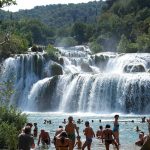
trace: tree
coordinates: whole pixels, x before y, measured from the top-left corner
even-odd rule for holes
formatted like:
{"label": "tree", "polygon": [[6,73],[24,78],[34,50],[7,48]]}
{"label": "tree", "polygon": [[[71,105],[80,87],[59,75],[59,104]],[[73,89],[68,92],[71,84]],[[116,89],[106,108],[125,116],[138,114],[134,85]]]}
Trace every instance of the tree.
{"label": "tree", "polygon": [[125,35],[123,35],[122,34],[121,39],[118,45],[117,50],[119,52],[123,53],[127,52],[128,47],[129,43],[129,42]]}
{"label": "tree", "polygon": [[86,34],[86,24],[79,22],[77,24],[76,22],[73,26],[72,31],[72,35],[78,42],[78,44],[81,44],[85,42],[86,37],[85,32]]}
{"label": "tree", "polygon": [[16,0],[0,0],[0,8],[2,8],[6,6],[15,5],[16,5]]}

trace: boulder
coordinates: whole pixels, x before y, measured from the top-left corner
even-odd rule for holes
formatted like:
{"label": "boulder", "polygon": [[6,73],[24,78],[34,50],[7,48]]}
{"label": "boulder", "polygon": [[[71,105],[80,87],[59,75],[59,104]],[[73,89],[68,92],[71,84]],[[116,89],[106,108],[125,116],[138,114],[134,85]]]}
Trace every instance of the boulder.
{"label": "boulder", "polygon": [[128,64],[130,65],[126,65],[123,70],[125,73],[129,73],[140,72],[145,72],[146,71],[144,66],[141,64]]}
{"label": "boulder", "polygon": [[85,72],[93,72],[92,68],[90,67],[88,63],[83,62],[81,65],[81,69]]}
{"label": "boulder", "polygon": [[55,63],[51,66],[51,75],[53,76],[58,75],[62,75],[63,73],[63,72],[62,68],[59,64]]}

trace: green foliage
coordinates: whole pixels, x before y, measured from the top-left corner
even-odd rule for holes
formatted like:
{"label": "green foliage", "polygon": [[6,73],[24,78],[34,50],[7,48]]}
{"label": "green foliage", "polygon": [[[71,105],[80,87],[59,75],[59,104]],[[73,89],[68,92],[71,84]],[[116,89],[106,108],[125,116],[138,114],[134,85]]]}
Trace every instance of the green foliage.
{"label": "green foliage", "polygon": [[49,56],[53,58],[54,56],[54,58],[58,56],[57,55],[58,49],[57,49],[51,45],[50,44],[46,47],[46,51]]}
{"label": "green foliage", "polygon": [[55,45],[62,47],[69,47],[77,45],[77,41],[72,37],[63,37],[65,38],[61,38],[56,41]]}
{"label": "green foliage", "polygon": [[0,83],[0,106],[8,106],[10,101],[10,98],[14,91],[11,89],[13,89],[12,84],[12,80],[10,80],[6,82],[4,81]]}
{"label": "green foliage", "polygon": [[123,35],[122,34],[121,39],[118,45],[117,50],[117,51],[121,53],[126,52],[127,52],[128,47],[129,43],[129,42],[125,35]]}
{"label": "green foliage", "polygon": [[[16,54],[25,53],[27,51],[28,45],[28,41],[24,38],[18,35],[13,34],[11,35],[10,35],[9,39],[2,44],[0,44],[0,57],[4,57],[4,58],[8,57],[12,54]],[[3,34],[1,34],[0,37],[1,37],[0,39],[4,39],[5,35]]]}
{"label": "green foliage", "polygon": [[77,40],[78,44],[82,44],[82,43],[86,42],[86,36],[85,38],[86,29],[86,25],[83,23],[77,22],[79,23],[75,23],[73,26],[72,31],[72,36]]}
{"label": "green foliage", "polygon": [[27,121],[27,119],[26,115],[25,115],[11,107],[12,108],[3,107],[5,106],[0,106],[0,136],[1,134],[0,139],[0,148],[2,148],[6,147],[11,150],[15,150],[17,149],[18,139],[18,135],[20,132],[22,128]]}
{"label": "green foliage", "polygon": [[90,44],[90,48],[93,53],[98,53],[103,51],[103,47],[99,44],[97,42],[93,42]]}
{"label": "green foliage", "polygon": [[138,49],[140,53],[141,51],[144,52],[150,52],[150,35],[143,34],[140,36],[138,36],[137,41]]}
{"label": "green foliage", "polygon": [[26,115],[21,113],[22,112],[17,110],[11,106],[9,106],[10,98],[13,92],[12,87],[12,82],[10,81],[7,82],[4,82],[0,84],[0,136],[0,149],[6,148],[10,150],[15,150],[17,149],[18,139],[18,135],[20,132],[22,128],[27,121],[27,117]]}
{"label": "green foliage", "polygon": [[38,47],[35,45],[33,45],[31,49],[32,52],[38,52]]}
{"label": "green foliage", "polygon": [[16,0],[0,0],[0,8],[7,6],[14,5],[16,5]]}
{"label": "green foliage", "polygon": [[[78,44],[84,44],[90,42],[97,44],[93,49],[97,49],[98,45],[102,46],[103,51],[135,52],[148,52],[149,46],[148,42],[149,37],[150,13],[150,4],[149,0],[107,0],[105,1],[98,1],[90,2],[86,4],[82,3],[83,4],[53,5],[36,7],[31,10],[23,10],[16,13],[5,12],[0,9],[0,18],[1,22],[0,26],[0,30],[8,33],[10,32],[14,34],[24,38],[28,40],[29,47],[34,44],[43,45],[59,43],[63,46],[67,46],[74,45],[76,40]],[[122,35],[126,37],[128,41],[126,49],[123,45]],[[140,43],[143,43],[145,46],[141,47]],[[121,50],[117,49],[117,47],[121,47]]]}

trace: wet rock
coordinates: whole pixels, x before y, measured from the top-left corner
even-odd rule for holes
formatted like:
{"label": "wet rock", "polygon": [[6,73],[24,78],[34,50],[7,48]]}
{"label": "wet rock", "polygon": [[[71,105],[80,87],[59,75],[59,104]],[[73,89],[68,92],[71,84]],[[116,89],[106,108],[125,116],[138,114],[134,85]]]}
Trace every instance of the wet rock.
{"label": "wet rock", "polygon": [[54,63],[51,67],[51,75],[53,76],[58,75],[62,75],[63,73],[62,67],[56,63]]}
{"label": "wet rock", "polygon": [[129,73],[140,72],[145,72],[146,71],[144,66],[141,64],[135,64],[137,65],[133,64],[128,64],[130,65],[126,65],[123,70],[125,73]]}
{"label": "wet rock", "polygon": [[81,65],[81,69],[85,72],[93,72],[91,67],[90,67],[88,63],[83,62]]}

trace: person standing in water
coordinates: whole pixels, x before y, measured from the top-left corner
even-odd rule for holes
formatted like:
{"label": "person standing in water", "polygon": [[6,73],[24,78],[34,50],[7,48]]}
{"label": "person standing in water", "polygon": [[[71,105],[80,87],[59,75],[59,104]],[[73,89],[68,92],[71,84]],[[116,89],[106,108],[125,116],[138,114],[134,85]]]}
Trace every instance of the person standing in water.
{"label": "person standing in water", "polygon": [[115,145],[117,149],[118,150],[119,150],[119,148],[117,142],[115,140],[115,136],[112,130],[111,129],[109,124],[107,124],[105,128],[105,130],[103,130],[102,137],[102,142],[104,138],[105,142],[105,144],[106,150],[110,150],[109,149],[110,144],[115,144]]}
{"label": "person standing in water", "polygon": [[56,150],[70,150],[70,141],[67,135],[66,131],[62,131],[61,133],[56,136]]}
{"label": "person standing in water", "polygon": [[73,117],[71,116],[68,117],[68,122],[65,127],[65,131],[67,132],[68,138],[69,138],[71,142],[71,146],[70,150],[73,150],[75,143],[76,136],[75,133],[75,129],[78,137],[79,135],[79,133],[78,128],[74,122],[73,121]]}
{"label": "person standing in water", "polygon": [[38,134],[38,130],[37,123],[34,123],[33,136],[36,137],[37,137]]}
{"label": "person standing in water", "polygon": [[96,135],[97,138],[100,139],[101,139],[102,134],[103,130],[103,126],[99,126],[99,130],[97,130]]}
{"label": "person standing in water", "polygon": [[113,132],[115,136],[116,141],[118,144],[119,145],[120,145],[119,138],[119,125],[118,118],[119,120],[119,115],[115,115],[114,117],[115,119],[114,123]]}
{"label": "person standing in water", "polygon": [[86,135],[86,140],[84,144],[83,145],[82,150],[86,149],[84,148],[87,147],[88,149],[89,150],[91,149],[92,139],[94,136],[95,138],[95,134],[93,130],[90,126],[89,121],[86,121],[85,124],[86,128],[83,130],[85,137]]}

